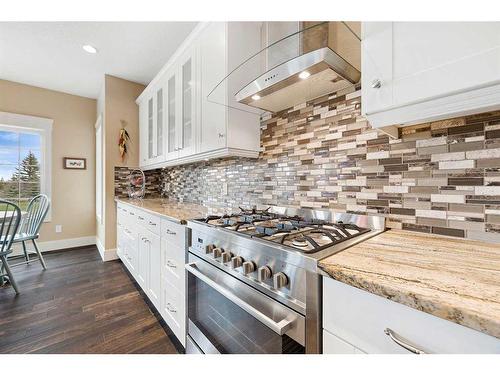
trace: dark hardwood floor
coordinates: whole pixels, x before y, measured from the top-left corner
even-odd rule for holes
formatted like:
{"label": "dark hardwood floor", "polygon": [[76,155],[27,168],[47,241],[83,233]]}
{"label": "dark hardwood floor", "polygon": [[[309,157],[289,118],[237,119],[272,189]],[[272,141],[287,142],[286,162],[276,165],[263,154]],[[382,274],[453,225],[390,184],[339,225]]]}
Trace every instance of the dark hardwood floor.
{"label": "dark hardwood floor", "polygon": [[14,267],[14,274],[22,293],[16,297],[12,287],[0,287],[0,353],[178,353],[175,346],[127,274],[120,261],[102,262],[97,249],[93,246],[78,249],[44,255],[48,269],[44,272],[39,263]]}

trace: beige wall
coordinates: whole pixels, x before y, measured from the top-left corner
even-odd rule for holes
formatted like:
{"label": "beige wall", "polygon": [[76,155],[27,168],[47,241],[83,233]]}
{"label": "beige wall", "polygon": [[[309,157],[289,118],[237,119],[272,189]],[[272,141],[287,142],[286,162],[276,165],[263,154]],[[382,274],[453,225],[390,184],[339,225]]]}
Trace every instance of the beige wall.
{"label": "beige wall", "polygon": [[[97,234],[99,241],[103,244],[106,251],[116,249],[116,206],[114,200],[114,166],[137,166],[139,159],[139,118],[138,107],[135,100],[146,87],[143,85],[108,75],[106,75],[104,88],[99,100],[99,107],[103,114],[104,137],[105,173],[104,222],[104,226],[98,226]],[[120,130],[122,126],[121,119],[127,122],[126,128],[132,140],[128,144],[129,156],[122,162],[117,144]]]}
{"label": "beige wall", "polygon": [[[96,100],[3,80],[0,80],[0,111],[49,118],[54,120],[52,136],[52,220],[42,226],[40,241],[46,241],[95,236],[95,132],[94,127],[96,119]],[[87,158],[87,169],[83,171],[77,170],[66,170],[62,168],[64,156]],[[55,234],[55,224],[61,224],[63,231]]]}

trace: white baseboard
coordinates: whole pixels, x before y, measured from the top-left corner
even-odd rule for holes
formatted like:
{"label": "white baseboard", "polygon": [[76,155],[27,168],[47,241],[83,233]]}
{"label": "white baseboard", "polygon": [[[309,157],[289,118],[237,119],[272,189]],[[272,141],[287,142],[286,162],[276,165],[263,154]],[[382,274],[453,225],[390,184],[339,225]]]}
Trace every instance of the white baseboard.
{"label": "white baseboard", "polygon": [[96,236],[95,241],[95,242],[100,254],[103,261],[109,261],[114,260],[119,258],[117,254],[117,249],[110,249],[106,250],[103,245],[101,241]]}
{"label": "white baseboard", "polygon": [[[88,237],[83,237],[64,239],[60,240],[46,241],[37,241],[38,246],[42,253],[58,250],[84,246],[96,245],[96,236],[86,236]],[[23,255],[22,245],[19,243],[14,246],[14,250],[12,255]],[[26,244],[29,251],[34,251],[31,241],[27,241]]]}
{"label": "white baseboard", "polygon": [[[96,245],[103,261],[111,261],[119,258],[117,254],[117,249],[109,249],[105,250],[104,247],[98,238],[94,236],[88,236],[86,237],[72,238],[68,239],[49,241],[37,241],[38,246],[42,253],[45,253],[57,250],[67,249],[76,247],[85,246]],[[23,255],[22,245],[19,243],[13,246],[13,252],[11,256]],[[26,243],[28,251],[32,252],[34,249],[31,241],[27,241]]]}

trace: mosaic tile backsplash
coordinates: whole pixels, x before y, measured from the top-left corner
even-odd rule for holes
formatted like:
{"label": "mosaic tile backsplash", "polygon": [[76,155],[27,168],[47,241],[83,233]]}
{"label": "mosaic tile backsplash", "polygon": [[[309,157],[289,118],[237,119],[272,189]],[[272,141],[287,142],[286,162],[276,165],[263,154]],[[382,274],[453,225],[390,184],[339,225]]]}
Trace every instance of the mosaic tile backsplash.
{"label": "mosaic tile backsplash", "polygon": [[[400,129],[400,139],[392,139],[380,131],[374,130],[361,115],[360,90],[348,94],[323,97],[282,112],[264,120],[261,127],[261,154],[257,160],[241,158],[211,161],[161,169],[162,195],[175,199],[219,206],[230,211],[240,206],[265,205],[283,205],[299,207],[326,208],[356,213],[387,216],[389,227],[496,242],[500,242],[500,112],[493,112],[412,126]],[[227,183],[227,194],[222,194]]]}
{"label": "mosaic tile backsplash", "polygon": [[[114,179],[115,197],[122,198],[128,198],[128,194],[127,190],[129,183],[129,177],[130,173],[133,169],[126,167],[114,167]],[[150,170],[148,171],[144,171],[146,183],[145,186],[145,198],[159,198],[161,193],[161,170]]]}

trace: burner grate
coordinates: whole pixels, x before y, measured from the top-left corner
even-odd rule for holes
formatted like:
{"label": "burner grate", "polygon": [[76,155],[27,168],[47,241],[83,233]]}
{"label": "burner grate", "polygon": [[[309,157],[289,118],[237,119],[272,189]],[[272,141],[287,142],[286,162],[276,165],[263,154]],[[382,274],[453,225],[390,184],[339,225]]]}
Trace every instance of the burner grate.
{"label": "burner grate", "polygon": [[293,216],[287,216],[269,212],[270,208],[263,210],[257,210],[255,207],[251,209],[245,209],[240,207],[241,212],[233,215],[223,215],[219,216],[211,215],[204,219],[198,220],[208,224],[221,227],[231,231],[235,231],[247,236],[279,243],[280,244],[307,253],[317,252],[352,238],[370,231],[369,229],[361,228],[354,224],[340,222],[332,223],[319,219],[306,219],[297,215]]}

